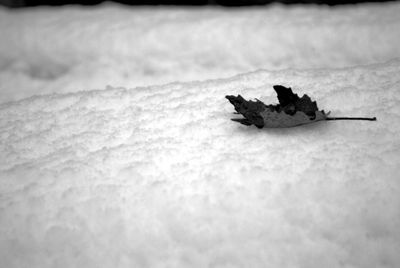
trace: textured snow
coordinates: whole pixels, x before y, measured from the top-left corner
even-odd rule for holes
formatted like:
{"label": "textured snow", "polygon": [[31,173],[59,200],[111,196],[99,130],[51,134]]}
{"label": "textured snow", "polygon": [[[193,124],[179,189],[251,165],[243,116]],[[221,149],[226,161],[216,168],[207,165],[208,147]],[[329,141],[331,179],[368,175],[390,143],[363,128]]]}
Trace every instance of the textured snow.
{"label": "textured snow", "polygon": [[[0,258],[3,267],[259,267],[397,267],[400,262],[399,158],[400,152],[400,111],[399,107],[400,61],[393,61],[387,64],[335,70],[276,72],[259,71],[226,79],[129,89],[120,88],[31,98],[0,106],[1,233]],[[378,116],[378,122],[320,122],[313,125],[289,129],[263,129],[249,128],[230,121],[233,108],[223,97],[236,91],[246,97],[261,96],[263,101],[273,101],[275,97],[271,86],[275,83],[287,84],[318,99],[319,105],[337,115]]]}
{"label": "textured snow", "polygon": [[[363,5],[345,9],[272,7],[259,10],[176,10],[125,10],[110,5],[91,10],[82,10],[72,7],[50,11],[42,9],[13,12],[0,10],[0,31],[8,37],[0,40],[0,55],[3,59],[0,76],[0,267],[335,267],[398,267],[400,263],[400,185],[398,171],[400,164],[400,68],[398,34],[400,4],[380,6]],[[277,103],[274,84],[292,87],[299,96],[306,93],[318,102],[318,106],[334,116],[376,116],[379,121],[330,121],[286,129],[259,129],[231,122],[233,108],[224,95],[241,94],[245,99],[257,98],[266,103]]]}
{"label": "textured snow", "polygon": [[344,67],[382,62],[400,57],[400,37],[399,33],[400,17],[400,4],[393,3],[382,5],[361,5],[350,8],[340,7],[334,9],[325,7],[291,7],[275,6],[268,8],[227,9],[217,8],[188,9],[176,8],[148,8],[130,9],[109,5],[83,9],[76,7],[31,9],[16,11],[0,10],[0,102],[15,100],[38,94],[96,89],[103,89],[106,85],[130,87],[162,84],[178,81],[187,81],[223,78],[260,69],[277,70],[289,68],[321,68]]}

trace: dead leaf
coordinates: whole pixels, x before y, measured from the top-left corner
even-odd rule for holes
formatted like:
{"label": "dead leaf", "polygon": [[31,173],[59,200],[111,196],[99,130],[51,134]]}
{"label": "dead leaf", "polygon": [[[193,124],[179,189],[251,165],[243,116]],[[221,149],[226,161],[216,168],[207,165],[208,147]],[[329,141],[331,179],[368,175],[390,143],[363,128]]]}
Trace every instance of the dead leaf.
{"label": "dead leaf", "polygon": [[254,101],[244,99],[241,95],[236,96],[228,95],[226,97],[234,107],[237,112],[245,117],[231,120],[249,126],[254,124],[256,127],[261,128],[265,127],[270,128],[277,128],[292,127],[300,125],[312,123],[324,120],[366,120],[375,121],[377,118],[339,117],[328,117],[329,113],[325,113],[324,110],[318,110],[316,101],[312,101],[310,97],[305,94],[301,98],[296,94],[293,93],[291,88],[287,88],[280,85],[275,85],[273,87],[277,94],[279,104],[272,105],[267,105],[257,99]]}

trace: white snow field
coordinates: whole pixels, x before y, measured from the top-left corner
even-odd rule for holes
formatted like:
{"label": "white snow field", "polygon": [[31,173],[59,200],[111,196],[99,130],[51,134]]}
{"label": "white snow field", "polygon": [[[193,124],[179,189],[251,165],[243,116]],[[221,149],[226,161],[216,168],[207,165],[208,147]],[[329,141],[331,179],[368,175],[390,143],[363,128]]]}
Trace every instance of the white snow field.
{"label": "white snow field", "polygon": [[[259,9],[181,9],[159,8],[126,9],[109,5],[84,10],[76,7],[28,9],[17,11],[0,10],[0,99],[0,267],[300,267],[304,268],[337,267],[400,267],[400,261],[400,47],[400,4],[364,5],[341,8],[272,6]],[[239,94],[248,99],[257,98],[266,103],[277,103],[274,84],[292,87],[298,95],[307,94],[317,101],[320,109],[332,112],[332,116],[376,116],[378,121],[332,121],[285,129],[257,129],[232,122],[234,107],[223,97]]]}
{"label": "white snow field", "polygon": [[400,3],[380,5],[365,5],[331,8],[326,7],[300,6],[289,7],[279,6],[240,9],[206,8],[142,8],[130,9],[112,5],[105,5],[92,8],[67,7],[61,8],[39,8],[14,11],[0,9],[0,102],[15,100],[34,95],[55,92],[74,92],[82,90],[103,89],[108,85],[130,88],[174,82],[224,78],[260,69],[275,70],[294,68],[298,69],[344,67],[384,62],[400,56]]}

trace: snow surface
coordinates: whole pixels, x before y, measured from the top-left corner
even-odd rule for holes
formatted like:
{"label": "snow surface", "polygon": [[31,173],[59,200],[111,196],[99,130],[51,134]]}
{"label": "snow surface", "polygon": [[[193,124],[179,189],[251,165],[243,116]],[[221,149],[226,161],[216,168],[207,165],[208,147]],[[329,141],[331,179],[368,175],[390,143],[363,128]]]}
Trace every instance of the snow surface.
{"label": "snow surface", "polygon": [[[398,267],[400,263],[400,187],[398,171],[400,164],[400,66],[398,42],[399,3],[381,6],[367,5],[336,9],[295,7],[235,10],[211,9],[204,10],[160,9],[125,10],[110,5],[91,10],[73,8],[24,10],[16,12],[1,10],[0,29],[10,37],[0,40],[2,63],[0,74],[0,192],[0,267],[388,267]],[[333,121],[287,129],[258,129],[231,122],[233,106],[223,97],[228,94],[240,94],[246,98],[258,98],[267,103],[277,103],[272,87],[275,83],[290,86],[300,95],[306,93],[318,102],[318,106],[336,116],[376,116],[379,121]],[[105,86],[117,82],[126,83],[125,87]],[[137,44],[138,50],[131,51],[130,42]],[[167,81],[178,81],[170,84],[153,85]],[[146,77],[146,65],[151,71]],[[260,67],[271,69],[252,71]],[[90,90],[92,86],[103,90]]]}
{"label": "snow surface", "polygon": [[396,3],[381,5],[361,5],[350,8],[304,7],[300,6],[290,7],[276,6],[261,8],[233,9],[211,8],[194,9],[172,8],[147,8],[129,9],[111,5],[88,8],[69,7],[65,8],[42,8],[13,11],[0,8],[0,102],[15,100],[34,95],[55,92],[75,92],[80,90],[103,89],[106,85],[132,87],[161,84],[178,81],[187,81],[224,78],[260,69],[275,70],[290,68],[332,68],[378,63],[400,57],[400,36],[399,32],[400,18],[400,5]]}

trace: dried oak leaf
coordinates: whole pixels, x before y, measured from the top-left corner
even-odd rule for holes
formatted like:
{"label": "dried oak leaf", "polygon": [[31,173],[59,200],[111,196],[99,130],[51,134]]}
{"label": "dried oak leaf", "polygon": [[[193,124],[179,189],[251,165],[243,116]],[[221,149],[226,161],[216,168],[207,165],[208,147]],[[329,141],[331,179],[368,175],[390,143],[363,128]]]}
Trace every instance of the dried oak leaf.
{"label": "dried oak leaf", "polygon": [[230,95],[226,96],[226,97],[234,107],[237,113],[242,114],[244,118],[231,120],[249,126],[254,124],[256,127],[261,128],[265,127],[272,128],[292,127],[300,125],[307,124],[323,120],[376,120],[376,118],[366,118],[328,117],[329,113],[326,113],[322,110],[318,110],[317,103],[311,100],[310,97],[305,94],[301,98],[296,94],[293,93],[291,88],[287,88],[280,85],[273,86],[278,96],[279,104],[273,105],[266,105],[257,99],[254,101],[248,101],[239,95],[237,97]]}

